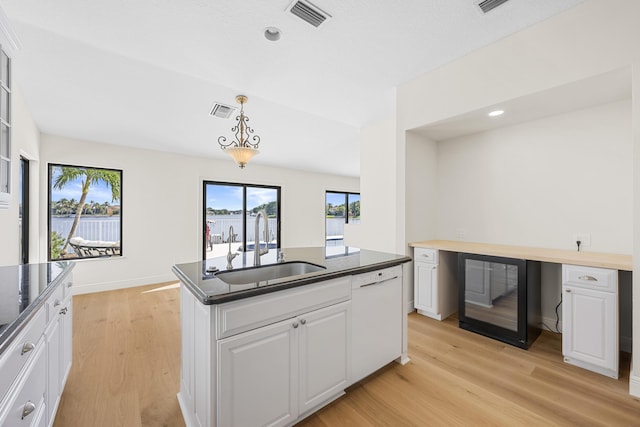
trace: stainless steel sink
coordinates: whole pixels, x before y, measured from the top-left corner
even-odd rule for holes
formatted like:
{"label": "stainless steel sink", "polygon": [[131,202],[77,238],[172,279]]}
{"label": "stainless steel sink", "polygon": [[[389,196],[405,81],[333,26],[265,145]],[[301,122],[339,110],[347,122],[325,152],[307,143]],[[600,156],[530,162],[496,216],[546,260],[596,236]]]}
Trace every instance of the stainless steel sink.
{"label": "stainless steel sink", "polygon": [[287,262],[283,263],[275,264],[229,271],[218,272],[215,276],[219,279],[229,284],[234,285],[247,284],[264,281],[280,279],[321,271],[327,269],[325,267],[306,262]]}

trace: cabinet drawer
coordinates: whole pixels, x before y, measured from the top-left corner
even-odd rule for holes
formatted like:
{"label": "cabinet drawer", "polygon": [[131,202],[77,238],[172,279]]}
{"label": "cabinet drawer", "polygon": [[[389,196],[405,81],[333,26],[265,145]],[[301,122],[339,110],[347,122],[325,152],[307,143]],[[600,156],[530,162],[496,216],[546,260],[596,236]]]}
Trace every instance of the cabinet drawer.
{"label": "cabinet drawer", "polygon": [[419,248],[415,247],[414,250],[414,261],[418,262],[422,262],[437,263],[438,261],[438,250],[434,249],[424,248]]}
{"label": "cabinet drawer", "polygon": [[64,294],[66,284],[64,283],[56,288],[52,295],[48,298],[46,302],[47,320],[47,324],[51,322],[58,314],[60,310],[63,306]]}
{"label": "cabinet drawer", "polygon": [[4,395],[28,361],[32,359],[40,339],[44,332],[45,326],[45,310],[41,308],[28,323],[7,349],[0,359],[0,394],[1,392],[0,401]]}
{"label": "cabinet drawer", "polygon": [[69,296],[72,292],[73,280],[73,273],[70,272],[64,279],[60,287],[63,288],[63,296],[65,297]]}
{"label": "cabinet drawer", "polygon": [[592,267],[579,266],[563,264],[563,284],[567,285],[576,286],[587,289],[591,289],[612,292],[617,292],[618,286],[618,271],[616,270]]}
{"label": "cabinet drawer", "polygon": [[4,411],[0,425],[4,427],[31,426],[41,414],[44,403],[44,399],[46,372],[46,367],[45,348],[44,341],[41,341],[35,351],[33,363],[30,365],[30,369],[23,378],[20,379],[17,390],[9,395],[12,396],[3,407]]}
{"label": "cabinet drawer", "polygon": [[217,338],[220,339],[296,316],[301,313],[320,308],[350,299],[351,295],[351,276],[345,277],[303,286],[287,290],[226,303],[219,306],[217,314]]}

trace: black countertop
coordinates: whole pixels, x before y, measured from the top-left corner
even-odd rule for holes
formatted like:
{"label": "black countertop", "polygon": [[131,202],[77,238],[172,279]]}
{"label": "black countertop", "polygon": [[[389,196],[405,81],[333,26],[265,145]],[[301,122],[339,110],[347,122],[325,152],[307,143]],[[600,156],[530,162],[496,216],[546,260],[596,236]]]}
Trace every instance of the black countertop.
{"label": "black countertop", "polygon": [[5,266],[0,266],[0,355],[24,327],[28,321],[42,305],[50,294],[57,288],[67,274],[71,271],[75,264],[71,261],[59,262]]}
{"label": "black countertop", "polygon": [[[207,268],[216,267],[221,272],[227,271],[227,262],[226,257],[213,258],[208,260],[176,265],[172,269],[175,274],[202,303],[208,305],[222,303],[313,283],[334,278],[366,272],[402,264],[412,260],[406,256],[348,247],[315,247],[272,249],[266,254],[261,257],[261,265],[276,264],[280,252],[285,253],[285,262],[304,261],[327,268],[321,271],[288,277],[282,279],[263,281],[255,283],[238,285],[230,285],[217,278],[214,273],[208,273]],[[253,268],[253,252],[240,253],[232,262],[234,270],[245,268]]]}

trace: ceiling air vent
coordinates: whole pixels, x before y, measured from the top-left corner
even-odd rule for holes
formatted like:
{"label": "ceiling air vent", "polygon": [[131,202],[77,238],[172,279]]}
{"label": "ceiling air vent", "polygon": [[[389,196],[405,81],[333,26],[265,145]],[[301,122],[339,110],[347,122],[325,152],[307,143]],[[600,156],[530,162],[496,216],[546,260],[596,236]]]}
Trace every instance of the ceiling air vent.
{"label": "ceiling air vent", "polygon": [[484,0],[477,4],[483,12],[487,13],[497,7],[507,2],[509,0]]}
{"label": "ceiling air vent", "polygon": [[307,1],[296,0],[289,6],[288,10],[293,14],[308,23],[315,27],[319,27],[327,18],[331,18],[331,15],[330,15],[311,3]]}
{"label": "ceiling air vent", "polygon": [[210,114],[211,116],[226,119],[230,117],[237,109],[237,108],[229,106],[219,103],[215,103],[211,109]]}

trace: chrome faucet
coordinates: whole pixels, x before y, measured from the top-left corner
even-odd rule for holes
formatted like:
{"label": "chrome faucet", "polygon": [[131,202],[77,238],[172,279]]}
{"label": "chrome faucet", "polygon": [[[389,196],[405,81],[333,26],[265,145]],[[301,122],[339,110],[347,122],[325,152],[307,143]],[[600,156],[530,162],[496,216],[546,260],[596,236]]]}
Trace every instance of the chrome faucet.
{"label": "chrome faucet", "polygon": [[237,251],[236,253],[232,253],[231,248],[231,244],[234,239],[234,231],[233,226],[229,226],[229,235],[228,240],[229,244],[229,248],[227,256],[227,263],[228,261],[227,268],[228,270],[233,269],[232,260],[238,255]]}
{"label": "chrome faucet", "polygon": [[[268,243],[269,230],[268,225],[268,220],[266,212],[264,210],[260,210],[256,216],[255,225],[255,229],[254,262],[254,266],[260,266],[260,256],[261,256],[269,252]],[[264,221],[265,248],[264,250],[260,248],[259,227],[260,217],[262,217]]]}

